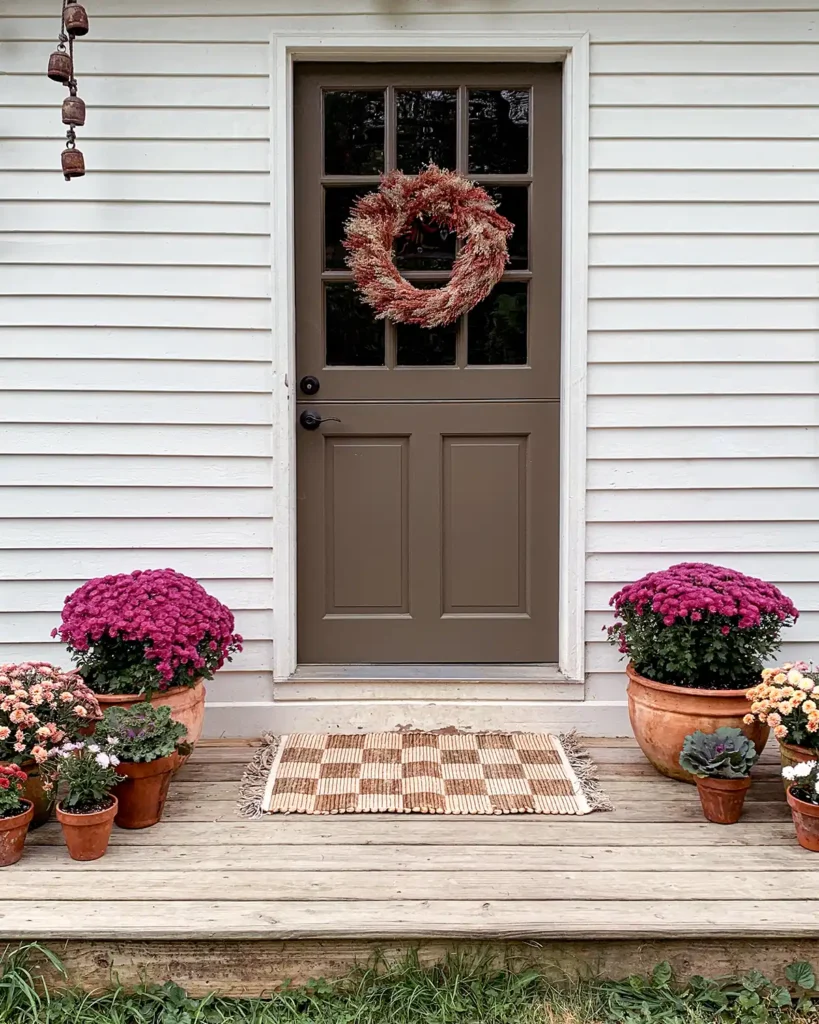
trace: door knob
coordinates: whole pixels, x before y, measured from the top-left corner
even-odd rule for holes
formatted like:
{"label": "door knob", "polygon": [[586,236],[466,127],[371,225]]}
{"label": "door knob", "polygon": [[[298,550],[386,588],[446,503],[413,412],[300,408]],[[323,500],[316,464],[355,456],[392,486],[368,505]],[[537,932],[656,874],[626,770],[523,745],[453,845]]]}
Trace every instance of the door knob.
{"label": "door knob", "polygon": [[310,410],[306,410],[301,413],[299,419],[300,423],[304,429],[312,431],[316,430],[323,422],[342,422],[336,417],[322,417],[320,414]]}

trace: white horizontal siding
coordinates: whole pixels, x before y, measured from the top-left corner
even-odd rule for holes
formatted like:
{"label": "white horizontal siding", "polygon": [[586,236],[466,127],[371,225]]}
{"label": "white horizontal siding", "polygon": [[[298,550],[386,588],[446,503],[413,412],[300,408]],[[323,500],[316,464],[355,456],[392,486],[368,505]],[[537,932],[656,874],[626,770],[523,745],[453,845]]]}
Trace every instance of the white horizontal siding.
{"label": "white horizontal siding", "polygon": [[[270,431],[272,403],[269,229],[269,96],[267,31],[250,42],[214,46],[203,40],[177,45],[156,20],[154,41],[124,45],[126,20],[92,11],[92,34],[76,49],[82,94],[89,107],[88,126],[80,132],[90,174],[69,186],[58,175],[60,91],[41,73],[53,33],[53,17],[11,17],[4,3],[0,27],[4,87],[0,92],[0,130],[4,157],[0,177],[0,352],[3,356],[0,404],[0,660],[27,657],[66,660],[50,637],[66,595],[91,575],[170,565],[197,578],[236,611],[238,628],[249,642],[219,683],[222,698],[261,699],[268,690],[272,635],[270,521],[273,499]],[[120,26],[113,42],[105,25]]]}
{"label": "white horizontal siding", "polygon": [[[269,255],[268,44],[277,16],[293,12],[292,0],[247,0],[228,18],[216,0],[142,0],[135,10],[118,0],[93,13],[92,35],[78,47],[78,69],[90,116],[82,144],[92,174],[67,187],[53,169],[59,156],[58,92],[41,71],[53,38],[53,5],[45,0],[4,0],[0,14],[0,130],[4,158],[0,174],[0,351],[5,356],[0,401],[0,507],[20,513],[3,519],[0,600],[0,657],[53,651],[47,634],[64,594],[90,575],[168,563],[194,575],[237,610],[249,649],[211,687],[211,697],[226,702],[270,700],[270,428],[272,405]],[[442,29],[542,32],[587,29],[592,36],[588,524],[589,700],[622,700],[623,675],[616,653],[601,642],[607,595],[641,573],[684,558],[719,561],[778,582],[808,613],[789,637],[787,651],[810,656],[819,644],[819,532],[816,528],[819,319],[819,55],[816,0],[440,0],[407,5],[373,0],[307,0],[287,23],[310,31],[316,14],[337,16],[337,28],[358,33],[387,25],[413,29],[415,14],[433,15]]]}

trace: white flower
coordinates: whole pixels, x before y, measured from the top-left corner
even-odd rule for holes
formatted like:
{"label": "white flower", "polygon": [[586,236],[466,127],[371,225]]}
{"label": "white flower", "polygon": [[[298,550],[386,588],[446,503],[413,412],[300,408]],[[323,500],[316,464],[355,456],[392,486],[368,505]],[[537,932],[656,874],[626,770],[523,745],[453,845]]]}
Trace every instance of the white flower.
{"label": "white flower", "polygon": [[110,762],[112,766],[116,766],[120,764],[120,762],[119,758],[114,755],[110,755]]}
{"label": "white flower", "polygon": [[95,760],[101,767],[106,768],[110,767],[111,759],[107,754],[101,752],[96,754]]}
{"label": "white flower", "polygon": [[815,790],[818,794],[819,792],[819,782],[818,780],[815,784]]}
{"label": "white flower", "polygon": [[815,766],[817,762],[811,761],[798,763],[793,766],[793,776],[796,778],[802,778],[807,777]]}
{"label": "white flower", "polygon": [[789,781],[793,781],[795,777],[795,772],[793,766],[784,766],[781,773],[784,778]]}
{"label": "white flower", "polygon": [[110,746],[114,746],[118,745],[118,740],[116,737],[108,736],[107,739],[107,744]]}
{"label": "white flower", "polygon": [[100,749],[99,745],[95,744],[89,744],[87,749],[93,754],[99,753]]}

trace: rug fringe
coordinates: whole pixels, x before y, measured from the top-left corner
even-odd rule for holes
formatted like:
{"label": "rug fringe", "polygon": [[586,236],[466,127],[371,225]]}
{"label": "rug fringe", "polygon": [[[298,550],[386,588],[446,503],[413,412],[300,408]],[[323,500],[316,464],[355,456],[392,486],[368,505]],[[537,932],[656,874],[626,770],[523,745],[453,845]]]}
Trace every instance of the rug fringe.
{"label": "rug fringe", "polygon": [[266,786],[279,745],[279,738],[270,733],[263,733],[262,743],[243,774],[239,789],[238,810],[241,816],[250,819],[260,818],[264,812],[262,806]]}
{"label": "rug fringe", "polygon": [[576,731],[572,730],[559,736],[565,754],[580,784],[582,790],[592,810],[605,811],[611,811],[615,808],[599,784],[596,765],[591,755],[581,742]]}

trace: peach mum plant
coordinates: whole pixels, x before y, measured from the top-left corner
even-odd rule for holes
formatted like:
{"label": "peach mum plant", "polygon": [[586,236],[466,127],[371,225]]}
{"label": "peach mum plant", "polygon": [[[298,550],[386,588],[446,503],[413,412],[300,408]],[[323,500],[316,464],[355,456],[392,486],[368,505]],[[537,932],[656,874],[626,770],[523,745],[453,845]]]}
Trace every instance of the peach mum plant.
{"label": "peach mum plant", "polygon": [[819,697],[817,693],[819,674],[804,662],[784,664],[781,668],[765,668],[762,673],[762,682],[746,692],[751,704],[750,713],[744,717],[746,724],[750,724],[757,719],[771,727],[776,738],[798,746],[819,750]]}

